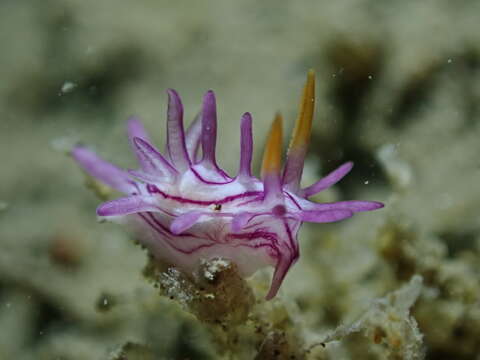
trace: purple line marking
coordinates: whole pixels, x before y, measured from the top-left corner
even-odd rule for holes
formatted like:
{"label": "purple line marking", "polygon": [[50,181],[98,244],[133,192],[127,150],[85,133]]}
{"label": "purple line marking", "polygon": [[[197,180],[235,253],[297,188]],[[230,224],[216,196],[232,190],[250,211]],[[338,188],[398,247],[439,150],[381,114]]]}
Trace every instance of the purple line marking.
{"label": "purple line marking", "polygon": [[204,200],[206,201],[199,200],[195,200],[184,198],[179,196],[175,196],[169,195],[162,191],[156,186],[152,184],[147,184],[147,191],[151,194],[159,194],[165,198],[176,201],[182,203],[188,203],[201,205],[224,204],[239,199],[252,196],[256,196],[261,192],[257,191],[252,191],[241,193],[236,195],[228,196],[222,199],[216,200]]}

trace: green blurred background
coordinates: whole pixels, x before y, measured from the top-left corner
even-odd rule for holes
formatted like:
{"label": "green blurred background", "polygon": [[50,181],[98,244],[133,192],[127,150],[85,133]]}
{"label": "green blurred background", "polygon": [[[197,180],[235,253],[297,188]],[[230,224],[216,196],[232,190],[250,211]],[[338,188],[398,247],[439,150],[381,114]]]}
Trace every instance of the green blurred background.
{"label": "green blurred background", "polygon": [[[198,112],[204,91],[212,88],[217,94],[219,120],[218,159],[230,173],[236,170],[239,147],[239,119],[243,112],[250,111],[254,119],[255,160],[257,164],[273,113],[281,110],[291,130],[307,69],[314,68],[317,74],[317,103],[313,139],[304,180],[308,184],[348,159],[357,164],[348,179],[318,200],[354,198],[383,200],[388,205],[380,216],[372,213],[352,222],[322,227],[307,227],[300,237],[305,255],[284,282],[285,293],[298,305],[308,333],[307,342],[359,314],[369,301],[398,287],[414,273],[422,274],[428,288],[439,293],[423,299],[424,307],[417,311],[428,359],[475,359],[480,350],[480,318],[478,286],[480,215],[480,41],[478,1],[386,1],[360,0],[335,1],[144,1],[4,0],[0,1],[0,359],[106,359],[127,341],[151,345],[156,358],[214,358],[203,329],[188,315],[158,295],[140,275],[146,256],[117,226],[96,223],[94,210],[100,201],[84,186],[86,178],[66,154],[73,143],[87,143],[104,157],[126,168],[135,166],[125,135],[125,120],[131,115],[139,115],[161,149],[165,140],[166,88],[175,88],[183,98],[187,122]],[[346,345],[343,352],[320,354],[322,359],[382,359],[383,353],[369,349],[376,344]],[[382,244],[381,233],[395,228],[398,247]],[[338,238],[335,250],[320,239],[326,233]]]}

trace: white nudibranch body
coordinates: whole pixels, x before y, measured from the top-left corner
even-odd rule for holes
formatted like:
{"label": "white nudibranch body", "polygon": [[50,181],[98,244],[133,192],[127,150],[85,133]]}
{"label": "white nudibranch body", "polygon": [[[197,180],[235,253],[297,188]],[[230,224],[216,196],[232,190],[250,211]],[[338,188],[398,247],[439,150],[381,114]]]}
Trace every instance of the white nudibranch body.
{"label": "white nudibranch body", "polygon": [[252,132],[252,118],[248,112],[243,115],[241,121],[241,148],[238,175],[231,177],[218,167],[215,157],[217,117],[215,94],[209,90],[204,98],[202,111],[185,133],[183,126],[183,108],[179,95],[173,90],[168,90],[167,137],[166,155],[162,155],[151,143],[143,126],[137,118],[131,118],[128,123],[129,140],[140,165],[138,170],[123,170],[102,159],[85,147],[77,146],[71,151],[74,158],[87,173],[127,196],[100,205],[96,211],[99,217],[126,225],[155,258],[186,272],[195,271],[202,262],[217,258],[227,259],[236,264],[241,275],[249,276],[262,267],[271,266],[275,269],[267,300],[275,296],[289,268],[297,261],[299,254],[297,235],[302,222],[334,222],[350,217],[356,212],[374,210],[382,207],[382,203],[367,201],[347,201],[321,204],[308,201],[309,197],[333,185],[350,171],[353,163],[346,163],[309,187],[300,189],[300,181],[310,135],[314,103],[314,74],[310,71],[302,98],[301,107],[283,171],[281,165],[282,119],[278,114],[271,128],[264,155],[260,180],[251,174],[251,165],[253,149]]}

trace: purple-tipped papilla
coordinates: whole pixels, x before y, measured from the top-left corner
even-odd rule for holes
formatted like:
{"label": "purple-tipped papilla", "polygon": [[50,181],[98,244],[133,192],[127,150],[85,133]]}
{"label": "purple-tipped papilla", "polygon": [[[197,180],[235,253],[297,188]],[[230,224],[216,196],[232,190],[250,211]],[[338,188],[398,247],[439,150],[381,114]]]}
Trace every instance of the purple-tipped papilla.
{"label": "purple-tipped papilla", "polygon": [[138,240],[158,259],[187,272],[194,272],[202,261],[220,257],[228,259],[235,263],[243,276],[249,276],[261,267],[272,266],[275,270],[271,286],[266,298],[270,299],[275,296],[287,272],[299,257],[297,235],[302,222],[328,223],[350,218],[354,213],[373,210],[383,207],[382,203],[367,201],[345,201],[334,203],[316,203],[309,201],[309,197],[335,184],[349,172],[354,164],[346,163],[314,184],[303,189],[299,187],[313,115],[314,77],[311,71],[303,93],[301,108],[287,157],[285,169],[281,175],[281,118],[277,118],[267,145],[262,171],[262,179],[253,176],[250,169],[253,150],[251,114],[244,113],[240,125],[240,139],[241,147],[238,175],[231,177],[217,165],[215,156],[217,119],[215,94],[209,90],[204,97],[202,110],[188,129],[183,131],[183,106],[177,92],[168,89],[167,146],[163,155],[150,141],[140,121],[136,117],[128,120],[128,138],[139,163],[139,170],[123,170],[105,161],[86,148],[78,146],[72,150],[73,157],[86,172],[112,188],[124,193],[125,197],[101,204],[96,211],[99,217],[125,224],[135,233]]}

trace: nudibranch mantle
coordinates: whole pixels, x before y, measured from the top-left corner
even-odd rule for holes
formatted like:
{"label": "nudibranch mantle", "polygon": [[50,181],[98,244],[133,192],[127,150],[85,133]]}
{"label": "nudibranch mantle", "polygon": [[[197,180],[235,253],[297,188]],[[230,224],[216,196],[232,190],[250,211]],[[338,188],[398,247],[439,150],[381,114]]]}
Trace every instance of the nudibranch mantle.
{"label": "nudibranch mantle", "polygon": [[203,261],[218,258],[228,259],[236,264],[241,275],[247,277],[262,267],[271,266],[275,269],[267,299],[275,296],[287,272],[300,256],[297,235],[302,222],[326,223],[347,219],[357,212],[374,210],[383,207],[382,203],[371,201],[344,201],[332,203],[316,203],[309,201],[309,197],[335,184],[351,170],[353,164],[348,162],[310,186],[301,189],[300,182],[311,131],[314,108],[315,79],[313,71],[309,71],[303,93],[299,113],[283,170],[281,162],[282,140],[282,120],[280,114],[275,117],[265,148],[260,178],[253,176],[251,170],[253,148],[251,115],[247,112],[241,117],[240,132],[241,149],[238,173],[234,178],[218,167],[215,156],[217,124],[216,101],[213,91],[208,91],[204,96],[202,110],[185,132],[183,125],[183,106],[177,92],[168,89],[167,144],[164,156],[152,144],[140,120],[132,117],[128,122],[128,138],[140,165],[139,170],[124,170],[104,160],[83,146],[77,146],[72,151],[73,157],[88,174],[114,189],[124,193],[124,197],[101,204],[97,209],[97,215],[101,218],[124,224],[133,231],[139,242],[147,248],[155,258],[186,272],[194,272]]}

